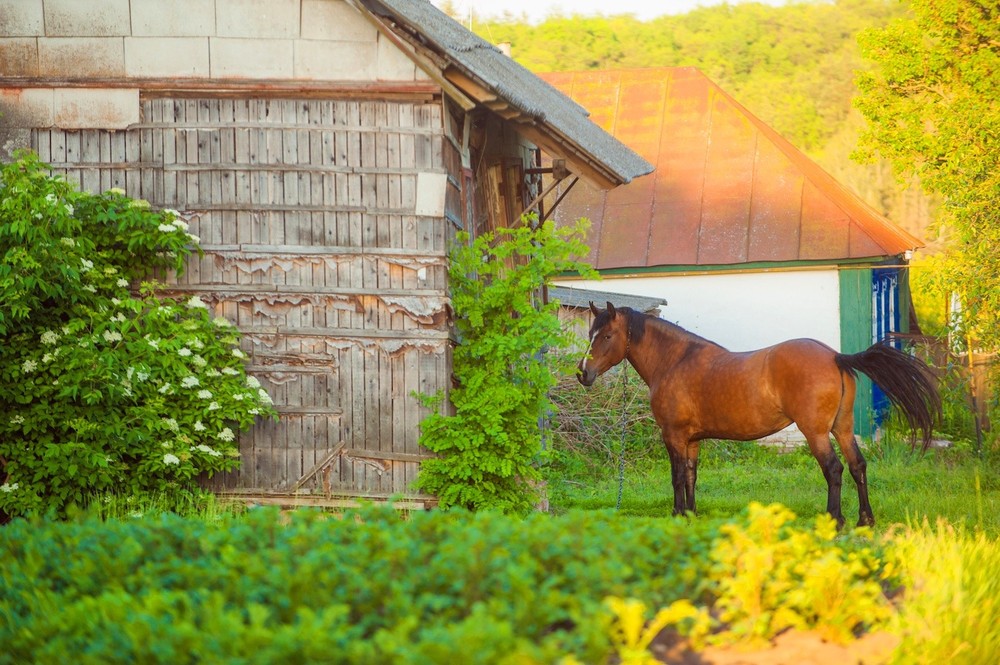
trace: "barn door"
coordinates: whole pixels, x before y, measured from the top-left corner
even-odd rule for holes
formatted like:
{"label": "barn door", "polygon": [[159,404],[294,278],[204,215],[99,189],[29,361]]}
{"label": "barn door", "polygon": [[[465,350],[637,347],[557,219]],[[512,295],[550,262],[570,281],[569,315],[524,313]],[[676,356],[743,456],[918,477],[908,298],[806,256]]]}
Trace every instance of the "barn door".
{"label": "barn door", "polygon": [[[872,270],[872,343],[888,339],[891,333],[901,332],[901,322],[899,302],[899,280],[900,276],[898,268],[877,268]],[[878,386],[873,384],[873,408],[875,412],[876,424],[881,424],[882,419],[888,414],[890,403],[888,397]],[[900,349],[900,342],[894,339],[891,344]]]}

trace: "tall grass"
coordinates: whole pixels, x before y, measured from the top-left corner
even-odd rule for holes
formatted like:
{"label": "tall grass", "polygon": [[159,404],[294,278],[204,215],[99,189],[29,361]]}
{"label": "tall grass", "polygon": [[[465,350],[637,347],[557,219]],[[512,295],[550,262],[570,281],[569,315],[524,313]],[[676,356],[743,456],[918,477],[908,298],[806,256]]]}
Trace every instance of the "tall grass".
{"label": "tall grass", "polygon": [[982,532],[972,534],[941,519],[932,527],[927,520],[892,537],[898,562],[903,569],[906,588],[892,628],[901,638],[901,643],[894,655],[894,664],[911,665],[948,663],[991,664],[1000,660],[1000,566],[1000,543]]}
{"label": "tall grass", "polygon": [[133,494],[122,494],[110,493],[95,497],[84,511],[88,515],[92,515],[104,520],[114,519],[123,521],[155,516],[167,513],[173,513],[183,517],[210,522],[218,521],[228,518],[238,516],[246,510],[243,504],[220,501],[212,494],[206,492],[186,495],[179,500],[175,497],[157,493]]}

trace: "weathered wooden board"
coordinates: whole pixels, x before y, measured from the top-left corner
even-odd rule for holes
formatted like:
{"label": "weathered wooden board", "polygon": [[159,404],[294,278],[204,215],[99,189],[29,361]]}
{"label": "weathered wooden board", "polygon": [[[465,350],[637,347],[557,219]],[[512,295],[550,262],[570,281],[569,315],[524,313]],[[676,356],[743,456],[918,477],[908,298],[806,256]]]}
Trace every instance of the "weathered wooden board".
{"label": "weathered wooden board", "polygon": [[[73,183],[92,192],[117,187],[158,207],[179,210],[200,240],[205,256],[191,260],[183,276],[167,275],[165,296],[195,293],[242,330],[250,369],[272,396],[280,414],[278,422],[262,421],[240,436],[241,470],[212,480],[213,487],[262,492],[290,491],[338,496],[386,496],[408,492],[425,452],[418,446],[418,426],[425,413],[412,393],[447,390],[450,374],[446,247],[461,216],[461,166],[453,145],[444,146],[441,103],[345,99],[245,99],[144,97],[141,121],[124,131],[36,129],[32,140],[41,157]],[[417,176],[425,172],[449,174],[448,219],[415,215]]]}

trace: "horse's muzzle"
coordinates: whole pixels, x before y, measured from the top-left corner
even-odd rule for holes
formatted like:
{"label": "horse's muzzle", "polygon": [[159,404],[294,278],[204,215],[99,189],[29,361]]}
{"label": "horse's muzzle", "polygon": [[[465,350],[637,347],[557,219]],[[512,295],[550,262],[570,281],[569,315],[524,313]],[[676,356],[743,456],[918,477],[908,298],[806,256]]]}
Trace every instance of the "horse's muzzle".
{"label": "horse's muzzle", "polygon": [[594,383],[597,377],[597,372],[588,368],[578,367],[577,378],[582,385],[589,387]]}

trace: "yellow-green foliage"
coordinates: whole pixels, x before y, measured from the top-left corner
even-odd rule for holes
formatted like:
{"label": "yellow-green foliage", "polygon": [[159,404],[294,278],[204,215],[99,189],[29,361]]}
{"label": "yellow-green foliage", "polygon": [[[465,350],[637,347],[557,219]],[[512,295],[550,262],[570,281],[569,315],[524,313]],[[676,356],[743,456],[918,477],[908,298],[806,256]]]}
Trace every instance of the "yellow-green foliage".
{"label": "yellow-green foliage", "polygon": [[949,663],[997,663],[1000,653],[1000,543],[980,533],[969,535],[941,520],[934,529],[926,521],[922,526],[893,535],[888,554],[901,569],[905,590],[899,613],[892,626],[903,640],[895,655],[895,663],[910,665]]}
{"label": "yellow-green foliage", "polygon": [[703,608],[696,608],[689,600],[679,600],[658,611],[652,620],[646,621],[646,604],[639,600],[609,597],[604,601],[614,614],[614,618],[611,630],[612,643],[622,665],[655,665],[659,661],[651,655],[648,649],[653,640],[664,628],[685,621],[690,623],[687,632],[696,636],[700,636],[707,632],[710,620],[707,610]]}
{"label": "yellow-green foliage", "polygon": [[751,502],[746,520],[725,524],[711,554],[712,565],[709,574],[716,611],[725,628],[714,640],[721,641],[745,640],[750,642],[769,639],[787,628],[813,629],[826,639],[842,643],[850,641],[859,629],[885,623],[893,613],[879,582],[890,573],[869,544],[870,532],[859,528],[850,536],[838,536],[835,521],[826,514],[817,516],[813,530],[796,526],[794,513],[778,504],[767,506]]}

